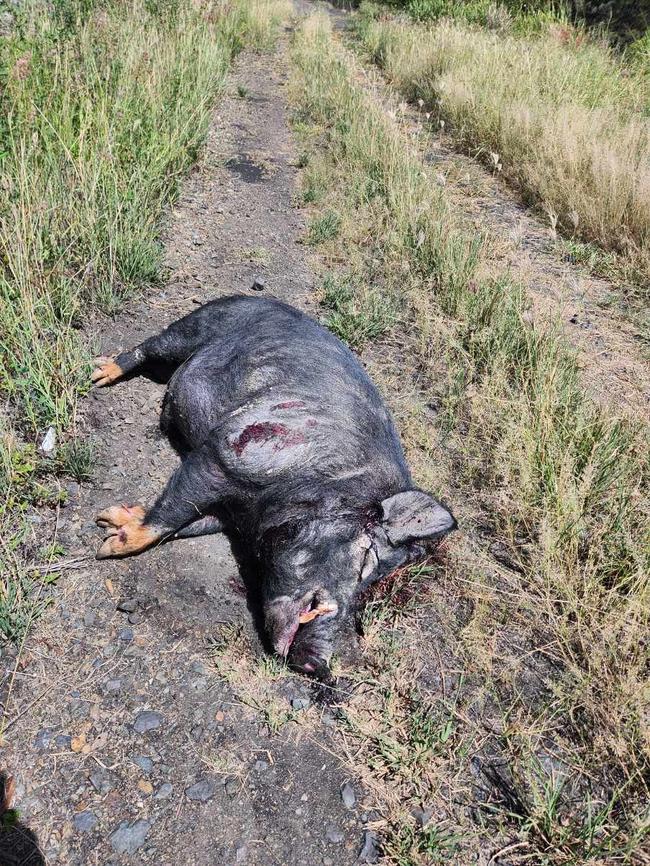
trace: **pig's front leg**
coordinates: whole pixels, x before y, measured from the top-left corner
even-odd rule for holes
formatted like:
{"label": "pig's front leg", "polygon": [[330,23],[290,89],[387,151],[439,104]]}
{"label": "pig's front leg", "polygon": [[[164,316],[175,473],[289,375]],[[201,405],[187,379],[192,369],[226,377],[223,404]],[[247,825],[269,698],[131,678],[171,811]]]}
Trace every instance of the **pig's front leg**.
{"label": "pig's front leg", "polygon": [[152,508],[147,511],[140,506],[113,506],[100,513],[95,521],[99,526],[106,529],[106,535],[96,554],[98,559],[126,556],[136,554],[161,541],[177,534],[182,537],[183,529],[195,522],[201,524],[204,532],[220,530],[220,524],[216,517],[205,516],[229,491],[229,485],[209,445],[205,445],[196,451],[189,454],[170,479],[164,490]]}

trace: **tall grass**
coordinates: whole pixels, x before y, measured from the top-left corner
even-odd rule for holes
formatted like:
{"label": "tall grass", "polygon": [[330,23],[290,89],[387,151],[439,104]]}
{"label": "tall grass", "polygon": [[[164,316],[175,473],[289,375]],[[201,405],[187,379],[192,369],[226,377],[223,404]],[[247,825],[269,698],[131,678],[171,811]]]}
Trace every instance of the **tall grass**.
{"label": "tall grass", "polygon": [[[296,54],[300,75],[298,98],[304,117],[317,125],[313,140],[326,143],[331,195],[320,203],[341,213],[341,232],[332,256],[335,261],[360,259],[367,270],[347,285],[364,284],[371,272],[391,304],[401,307],[409,337],[400,357],[415,369],[419,382],[430,390],[421,399],[440,407],[436,424],[417,422],[416,431],[403,430],[422,483],[434,489],[453,487],[460,511],[507,548],[512,566],[505,585],[495,585],[484,556],[476,556],[476,539],[465,546],[457,580],[476,612],[459,637],[468,669],[481,670],[484,685],[509,710],[505,729],[522,727],[505,747],[522,781],[518,809],[534,839],[528,848],[548,863],[577,863],[614,853],[623,863],[626,845],[637,851],[642,830],[643,769],[649,767],[643,720],[645,666],[649,658],[643,642],[650,622],[650,477],[648,429],[619,418],[592,403],[585,393],[575,357],[551,325],[538,329],[526,323],[525,291],[505,274],[497,279],[483,277],[483,238],[457,218],[407,135],[372,92],[350,55],[335,45],[326,22],[312,18],[302,29]],[[552,790],[557,780],[540,771],[535,749],[548,737],[569,754],[566,779],[582,779],[582,793],[562,815],[541,807],[540,790]],[[516,683],[530,655],[550,661],[535,697]],[[384,387],[413,388],[407,377],[392,368],[384,373]],[[597,822],[598,830],[588,844],[584,841]]]}
{"label": "tall grass", "polygon": [[384,17],[377,7],[364,6],[358,30],[364,45],[398,88],[410,98],[423,100],[426,107],[447,123],[455,139],[472,153],[483,156],[493,168],[497,167],[564,232],[622,254],[645,295],[650,268],[650,79],[640,66],[626,66],[611,48],[566,25],[547,25],[538,36],[521,36],[506,27],[492,30],[469,25],[458,20],[444,19],[427,26]]}
{"label": "tall grass", "polygon": [[223,88],[230,60],[246,41],[262,47],[269,44],[287,5],[268,1],[195,3],[188,0],[129,0],[123,3],[86,0],[24,3],[15,7],[13,31],[0,39],[0,393],[4,401],[0,474],[0,532],[13,552],[4,551],[0,604],[16,595],[21,529],[17,516],[30,501],[44,501],[35,493],[34,480],[45,467],[33,445],[50,425],[60,438],[74,432],[77,398],[89,387],[88,346],[81,328],[90,305],[113,311],[128,294],[159,278],[162,252],[157,228],[164,206],[176,196],[179,180],[195,159],[208,127],[213,101]]}

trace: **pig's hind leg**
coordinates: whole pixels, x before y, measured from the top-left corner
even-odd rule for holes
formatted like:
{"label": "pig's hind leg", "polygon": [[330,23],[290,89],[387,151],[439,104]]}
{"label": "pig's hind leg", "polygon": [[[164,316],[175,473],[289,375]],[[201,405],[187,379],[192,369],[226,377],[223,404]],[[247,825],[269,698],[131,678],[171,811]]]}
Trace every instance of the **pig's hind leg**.
{"label": "pig's hind leg", "polygon": [[219,307],[219,302],[213,302],[202,307],[172,324],[159,334],[151,337],[132,349],[118,354],[112,357],[97,358],[98,365],[92,374],[92,381],[99,387],[110,385],[127,375],[142,372],[161,382],[167,381],[176,369],[218,333],[223,327],[224,313]]}
{"label": "pig's hind leg", "polygon": [[218,532],[222,528],[219,520],[211,515],[216,505],[228,495],[230,487],[209,446],[203,446],[196,451],[189,454],[172,476],[153,507],[147,511],[139,506],[114,506],[103,511],[96,519],[97,524],[106,530],[106,535],[96,554],[98,559],[134,555],[165,539],[176,537],[187,537]]}

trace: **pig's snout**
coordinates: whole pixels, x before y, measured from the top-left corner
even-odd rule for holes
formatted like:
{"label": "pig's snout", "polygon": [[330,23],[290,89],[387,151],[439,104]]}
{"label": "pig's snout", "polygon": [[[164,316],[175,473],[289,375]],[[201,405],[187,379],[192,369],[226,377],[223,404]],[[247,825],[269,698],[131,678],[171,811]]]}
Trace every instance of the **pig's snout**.
{"label": "pig's snout", "polygon": [[327,666],[332,653],[333,643],[334,621],[339,612],[339,606],[329,593],[322,589],[308,591],[296,599],[284,595],[266,604],[265,614],[266,626],[274,649],[278,654],[287,659],[291,667],[302,672],[319,675]]}
{"label": "pig's snout", "polygon": [[290,648],[287,660],[290,667],[295,670],[322,679],[328,679],[330,675],[329,664],[333,651],[336,628],[336,620],[333,618],[313,621],[299,628]]}

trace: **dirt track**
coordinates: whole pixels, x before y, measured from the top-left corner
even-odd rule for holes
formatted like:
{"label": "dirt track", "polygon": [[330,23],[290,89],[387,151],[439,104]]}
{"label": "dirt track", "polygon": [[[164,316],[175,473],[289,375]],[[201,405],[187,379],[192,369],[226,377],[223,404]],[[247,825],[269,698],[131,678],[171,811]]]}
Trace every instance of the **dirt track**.
{"label": "dirt track", "polygon": [[[81,490],[77,501],[61,511],[59,538],[71,555],[89,559],[62,579],[55,604],[27,642],[7,705],[8,730],[2,765],[16,776],[20,818],[35,832],[47,863],[71,866],[126,863],[311,866],[355,864],[365,844],[364,862],[376,862],[367,828],[372,822],[372,801],[344,771],[334,739],[332,714],[307,681],[275,672],[266,662],[237,580],[237,570],[226,541],[221,535],[169,544],[130,560],[97,563],[90,557],[102,538],[93,521],[98,510],[115,503],[151,503],[178,460],[157,429],[163,387],[140,378],[90,394],[81,420],[98,441],[99,459],[95,485]],[[287,112],[288,43],[284,38],[273,55],[241,54],[230,77],[229,94],[216,110],[207,148],[164,230],[169,281],[111,321],[94,321],[88,337],[98,333],[104,355],[133,345],[206,300],[234,292],[253,293],[253,281],[263,282],[263,292],[316,312],[312,278],[304,245],[305,224],[293,202],[298,168]],[[548,272],[539,294],[557,306],[581,304],[574,328],[587,335],[579,340],[586,355],[603,353],[611,381],[623,382],[621,403],[639,401],[638,380],[603,332],[606,316],[584,301],[583,283],[562,264],[562,272]],[[490,180],[482,202],[478,193],[466,206],[469,214],[511,233],[502,257],[512,266],[526,254],[520,268],[540,278],[542,230],[511,200],[504,215],[504,194]],[[448,184],[468,164],[437,153]],[[226,634],[229,650],[216,668],[210,640]],[[440,684],[432,675],[421,687],[438,699]],[[431,623],[427,635],[433,651],[443,624]],[[229,666],[240,664],[237,689],[230,683]]]}
{"label": "dirt track", "polygon": [[[355,862],[363,841],[362,809],[345,808],[340,794],[346,778],[327,749],[328,727],[319,723],[322,709],[310,705],[309,687],[296,677],[281,679],[274,691],[274,708],[297,718],[272,737],[257,712],[243,705],[212,665],[208,640],[227,623],[243,624],[241,642],[257,640],[244,599],[236,587],[237,569],[224,537],[214,536],[168,545],[126,562],[89,563],[64,579],[58,603],[29,640],[8,706],[10,727],[3,765],[17,777],[17,803],[23,820],[36,833],[48,864],[155,862],[159,864],[346,864]],[[256,277],[265,284],[264,292],[310,309],[312,280],[300,241],[305,225],[292,203],[297,171],[285,100],[288,50],[284,39],[275,55],[241,54],[232,73],[228,96],[217,109],[202,163],[187,182],[165,232],[169,283],[110,321],[95,322],[103,354],[131,346],[206,300],[236,291],[248,293]],[[162,386],[136,378],[109,390],[95,391],[85,405],[84,420],[100,445],[96,487],[83,490],[79,503],[62,511],[59,539],[67,548],[87,557],[101,540],[93,518],[101,507],[118,502],[152,502],[178,460],[157,429]],[[132,614],[117,609],[125,599]],[[315,730],[324,747],[311,740]]]}

